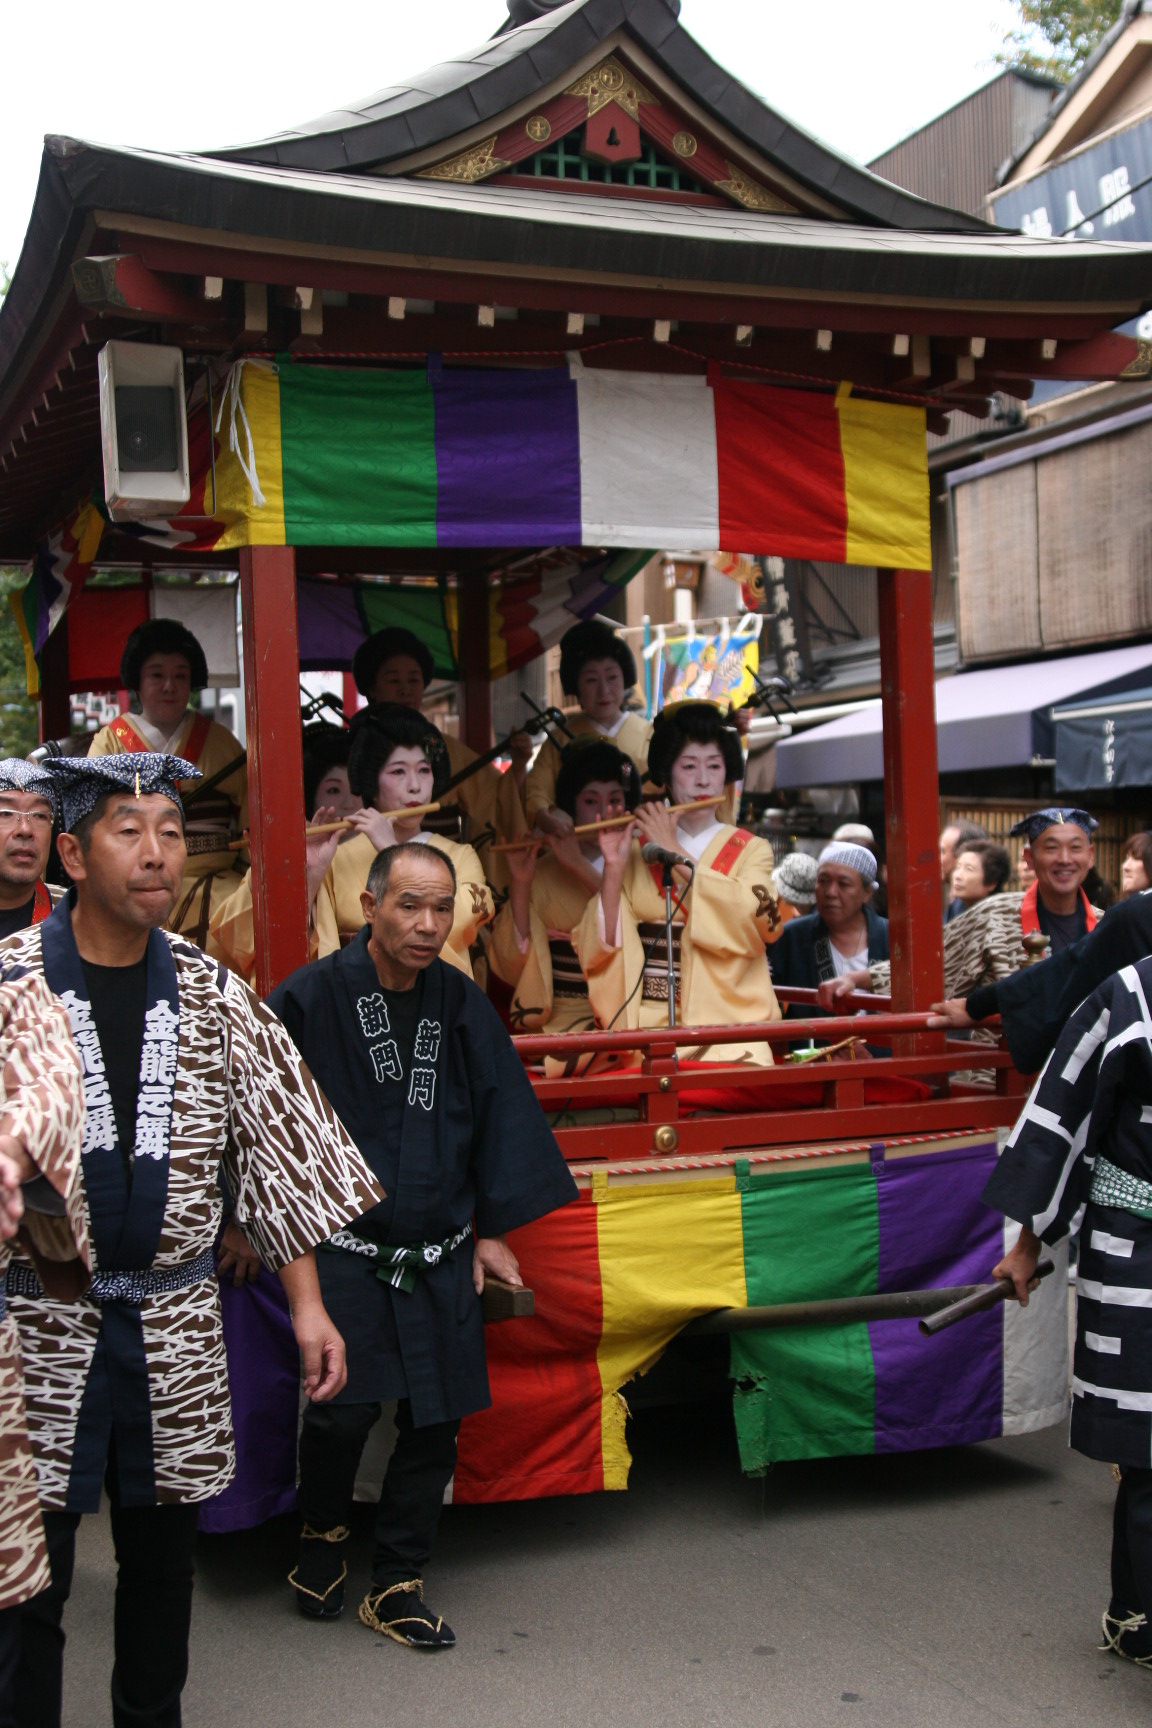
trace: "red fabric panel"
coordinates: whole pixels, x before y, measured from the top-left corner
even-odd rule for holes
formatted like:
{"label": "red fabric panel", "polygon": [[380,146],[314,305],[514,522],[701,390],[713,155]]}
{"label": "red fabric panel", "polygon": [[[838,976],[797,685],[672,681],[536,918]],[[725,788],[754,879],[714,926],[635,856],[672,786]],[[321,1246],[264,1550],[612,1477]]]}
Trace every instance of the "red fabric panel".
{"label": "red fabric panel", "polygon": [[457,1503],[519,1499],[602,1490],[601,1385],[596,1356],[602,1329],[602,1304],[595,1204],[584,1194],[578,1200],[509,1236],[525,1283],[535,1292],[535,1317],[499,1322],[485,1328],[492,1401],[490,1409],[463,1420],[452,1496]]}
{"label": "red fabric panel", "polygon": [[844,469],[835,399],[829,395],[717,379],[713,381],[716,421],[720,544],[758,553],[845,562],[847,513]]}
{"label": "red fabric panel", "polygon": [[67,608],[70,691],[106,692],[118,690],[121,685],[119,666],[125,643],[130,632],[149,617],[148,595],[142,587],[102,588],[88,584]]}

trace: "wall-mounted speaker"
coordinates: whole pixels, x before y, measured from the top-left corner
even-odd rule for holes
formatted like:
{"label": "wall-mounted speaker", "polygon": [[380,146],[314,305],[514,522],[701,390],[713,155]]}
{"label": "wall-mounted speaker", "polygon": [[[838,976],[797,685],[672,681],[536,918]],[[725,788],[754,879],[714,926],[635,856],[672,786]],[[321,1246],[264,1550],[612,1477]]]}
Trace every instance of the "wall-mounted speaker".
{"label": "wall-mounted speaker", "polygon": [[99,353],[99,394],[106,505],[112,520],[129,520],[168,515],[189,502],[190,485],[182,351],[176,347],[109,341]]}

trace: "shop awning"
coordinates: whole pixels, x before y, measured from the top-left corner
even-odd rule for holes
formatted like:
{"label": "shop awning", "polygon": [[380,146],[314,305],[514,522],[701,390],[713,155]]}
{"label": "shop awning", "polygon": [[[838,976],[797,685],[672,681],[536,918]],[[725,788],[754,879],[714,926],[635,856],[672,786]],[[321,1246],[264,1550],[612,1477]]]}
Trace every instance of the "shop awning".
{"label": "shop awning", "polygon": [[1058,792],[1129,787],[1152,787],[1152,685],[1148,684],[1121,697],[1110,696],[1052,710],[1055,739],[1055,787]]}
{"label": "shop awning", "polygon": [[[1145,645],[958,674],[936,682],[939,769],[942,774],[1023,765],[1055,754],[1052,706],[1088,696],[1110,696],[1152,685],[1152,645]],[[881,707],[878,699],[872,706],[779,743],[776,754],[776,784],[780,789],[883,779]]]}

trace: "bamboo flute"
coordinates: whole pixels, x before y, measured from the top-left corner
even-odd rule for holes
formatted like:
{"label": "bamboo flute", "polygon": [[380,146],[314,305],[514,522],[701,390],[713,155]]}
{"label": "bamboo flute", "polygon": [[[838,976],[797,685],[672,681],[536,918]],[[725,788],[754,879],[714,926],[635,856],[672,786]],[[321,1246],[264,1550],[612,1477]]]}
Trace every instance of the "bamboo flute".
{"label": "bamboo flute", "polygon": [[[605,819],[596,823],[577,825],[572,832],[578,838],[628,825],[636,820],[635,813],[628,813],[624,815]],[[668,814],[679,814],[707,808],[714,808],[725,801],[727,792],[712,797],[664,807]],[[545,844],[548,837],[542,834],[537,834],[512,841],[498,842],[491,847],[492,852],[506,852],[516,850],[527,850],[535,846]]]}
{"label": "bamboo flute", "polygon": [[[437,800],[431,803],[384,813],[391,820],[401,819],[405,821],[436,812],[442,807]],[[309,837],[328,834],[351,829],[356,826],[350,819],[343,819],[335,822],[309,825],[305,830],[305,835]],[[248,846],[250,842],[247,833],[240,838],[229,843],[229,849],[238,850]]]}

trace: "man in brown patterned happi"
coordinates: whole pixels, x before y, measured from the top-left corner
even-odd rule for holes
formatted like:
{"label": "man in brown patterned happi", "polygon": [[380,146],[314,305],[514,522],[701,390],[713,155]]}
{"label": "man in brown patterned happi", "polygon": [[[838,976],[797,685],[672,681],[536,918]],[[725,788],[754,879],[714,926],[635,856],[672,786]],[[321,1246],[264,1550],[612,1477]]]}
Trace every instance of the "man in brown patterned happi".
{"label": "man in brown patterned happi", "polygon": [[[81,1070],[65,1013],[41,978],[6,964],[0,967],[0,1280],[5,1272],[17,1230],[23,1250],[31,1255],[46,1283],[60,1295],[78,1296],[88,1279],[83,1207],[78,1186],[83,1107]],[[35,1471],[27,1436],[20,1345],[0,1281],[0,1728],[16,1724],[14,1689],[20,1650],[20,1605],[49,1585],[49,1572]]]}
{"label": "man in brown patterned happi", "polygon": [[94,1277],[85,1297],[67,1303],[48,1294],[32,1262],[17,1256],[8,1270],[7,1294],[24,1347],[29,1429],[35,1452],[52,1576],[51,1586],[23,1606],[16,1711],[21,1728],[55,1728],[59,1724],[64,1616],[79,1516],[98,1509],[102,1486],[108,1494],[117,1562],[112,1715],[117,1728],[178,1728],[187,1667],[197,1503],[223,1490],[234,1472],[234,1454],[214,1252],[222,1218],[221,1171],[235,1202],[236,1219],[288,1292],[308,1396],[319,1402],[336,1394],[345,1381],[345,1349],[320,1297],[313,1246],[381,1200],[382,1192],[276,1020],[239,981],[185,940],[164,930],[182,878],[186,855],[177,783],[197,774],[182,758],[145,752],[52,761],[63,804],[59,853],[73,887],[49,919],[7,942],[8,960],[43,978],[66,1008],[83,1067],[86,1112],[81,1167]]}

